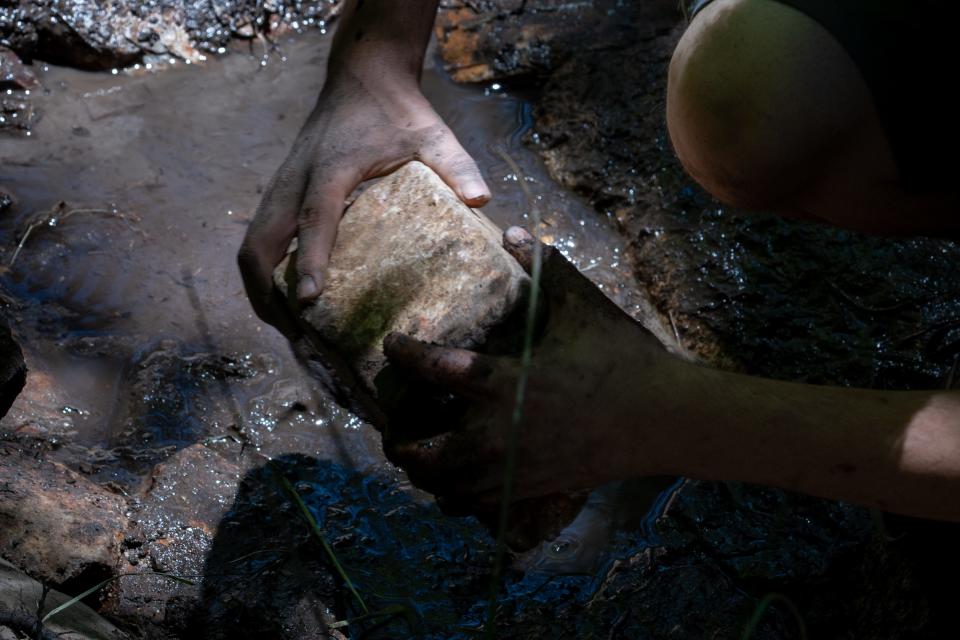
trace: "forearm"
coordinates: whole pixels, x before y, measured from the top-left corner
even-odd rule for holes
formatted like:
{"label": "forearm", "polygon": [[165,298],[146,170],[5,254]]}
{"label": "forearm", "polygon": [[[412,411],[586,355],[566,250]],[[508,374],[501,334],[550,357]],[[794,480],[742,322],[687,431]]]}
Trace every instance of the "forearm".
{"label": "forearm", "polygon": [[676,472],[704,479],[733,480],[769,485],[911,515],[960,521],[960,392],[893,392],[804,385],[731,374],[685,364],[681,374],[692,398],[677,405],[677,418],[682,436],[676,440]]}
{"label": "forearm", "polygon": [[343,11],[340,24],[335,35],[328,68],[328,78],[344,74],[361,78],[370,82],[381,82],[389,86],[401,83],[418,83],[425,53],[435,16],[438,0],[349,0]]}

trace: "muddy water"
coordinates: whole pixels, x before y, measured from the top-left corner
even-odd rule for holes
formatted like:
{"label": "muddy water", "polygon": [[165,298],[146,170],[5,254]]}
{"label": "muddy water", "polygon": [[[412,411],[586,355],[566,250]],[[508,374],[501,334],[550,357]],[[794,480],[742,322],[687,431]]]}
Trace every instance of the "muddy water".
{"label": "muddy water", "polygon": [[[37,70],[44,87],[33,98],[42,117],[29,136],[0,139],[0,181],[20,202],[0,224],[0,261],[5,265],[2,286],[14,303],[13,328],[24,345],[31,374],[27,389],[1,424],[6,433],[51,444],[62,459],[126,490],[133,487],[149,467],[175,450],[201,440],[241,442],[270,455],[295,451],[366,470],[383,465],[377,435],[315,392],[294,362],[282,337],[252,316],[233,258],[266,182],[285,155],[321,87],[330,39],[313,34],[283,43],[283,53],[266,61],[239,52],[198,65],[177,64],[109,73],[89,73],[51,66]],[[494,84],[484,88],[455,86],[428,62],[423,89],[483,169],[495,196],[484,211],[501,226],[528,222],[532,205],[538,207],[545,239],[556,244],[627,309],[639,310],[641,302],[620,259],[622,240],[589,207],[551,182],[541,162],[519,141],[530,125],[530,105]],[[525,179],[536,201],[531,204],[518,181]],[[523,176],[511,170],[503,151],[521,167]]]}

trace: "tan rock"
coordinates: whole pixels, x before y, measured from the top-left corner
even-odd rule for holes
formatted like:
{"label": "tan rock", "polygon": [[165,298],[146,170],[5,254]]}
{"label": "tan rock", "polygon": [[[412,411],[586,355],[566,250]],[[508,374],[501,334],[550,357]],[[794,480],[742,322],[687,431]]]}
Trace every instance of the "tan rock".
{"label": "tan rock", "polygon": [[0,450],[0,548],[3,556],[39,579],[58,586],[71,581],[87,586],[111,575],[119,564],[121,543],[126,525],[125,501],[60,464],[26,457],[13,450]]}
{"label": "tan rock", "polygon": [[[389,332],[399,331],[423,340],[450,346],[472,348],[486,344],[494,349],[506,349],[505,344],[491,345],[501,338],[509,343],[511,331],[497,331],[522,316],[529,278],[502,246],[501,231],[483,215],[462,204],[450,188],[424,164],[411,162],[367,190],[346,211],[332,255],[326,287],[319,300],[297,312],[308,332],[310,356],[335,372],[329,385],[342,403],[382,427],[384,419],[376,400],[383,400],[384,382],[378,378],[386,364],[381,341]],[[289,265],[281,265],[275,273],[276,284],[286,296],[295,275]]]}
{"label": "tan rock", "polygon": [[[461,418],[465,403],[389,367],[382,350],[382,339],[393,330],[427,341],[462,348],[480,347],[487,353],[519,353],[530,278],[502,246],[502,232],[483,215],[462,204],[449,187],[425,165],[412,161],[362,194],[346,211],[331,258],[327,284],[320,298],[304,310],[292,306],[307,334],[293,347],[316,375],[333,393],[339,402],[378,427],[400,431],[407,437],[420,437],[449,430]],[[575,514],[583,498],[556,495],[515,504],[507,541],[514,548],[525,549],[556,534]],[[275,283],[285,295],[295,290],[292,260],[275,271]],[[496,514],[478,514],[495,531]]]}

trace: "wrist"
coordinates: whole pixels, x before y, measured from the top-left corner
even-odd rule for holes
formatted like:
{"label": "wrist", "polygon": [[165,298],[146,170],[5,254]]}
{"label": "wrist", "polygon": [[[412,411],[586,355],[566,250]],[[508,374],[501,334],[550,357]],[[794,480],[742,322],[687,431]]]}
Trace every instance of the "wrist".
{"label": "wrist", "polygon": [[613,410],[608,424],[615,432],[611,436],[616,444],[613,462],[619,478],[655,475],[680,475],[685,472],[687,450],[691,443],[700,437],[699,425],[691,419],[690,408],[698,402],[699,386],[698,367],[666,352],[645,335],[637,343],[638,349],[627,358],[621,351],[614,355],[617,359],[610,376],[609,393],[605,402]]}
{"label": "wrist", "polygon": [[420,90],[418,83],[407,78],[397,77],[381,78],[374,74],[346,66],[327,79],[320,94],[317,107],[318,111],[344,110],[353,115],[375,109],[378,117],[397,127],[408,129],[417,129],[435,125],[439,119],[429,102]]}
{"label": "wrist", "polygon": [[376,47],[365,46],[347,47],[341,50],[332,52],[327,69],[327,83],[359,80],[371,86],[393,86],[411,91],[419,91],[422,58],[411,59],[411,53],[385,45]]}

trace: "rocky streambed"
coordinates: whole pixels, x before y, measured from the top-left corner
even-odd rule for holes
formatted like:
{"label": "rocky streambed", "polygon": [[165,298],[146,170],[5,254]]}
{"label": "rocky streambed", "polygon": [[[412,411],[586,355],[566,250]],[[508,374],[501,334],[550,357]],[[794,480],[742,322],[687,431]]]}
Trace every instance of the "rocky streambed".
{"label": "rocky streambed", "polygon": [[[174,49],[136,54],[140,68],[92,73],[35,63],[24,70],[9,57],[11,93],[31,110],[30,132],[0,138],[0,183],[7,194],[0,223],[5,309],[30,371],[24,389],[0,425],[0,553],[17,568],[0,573],[4,593],[32,578],[71,596],[116,577],[84,602],[111,621],[88,637],[474,637],[486,621],[493,543],[476,520],[446,518],[381,457],[377,433],[335,405],[295,363],[284,340],[251,317],[232,258],[266,179],[281,161],[320,86],[328,42],[313,30],[300,38],[278,39],[279,53],[257,36],[222,59],[211,55],[228,42],[214,39],[202,66]],[[517,181],[529,182],[544,219],[542,235],[559,246],[624,308],[662,329],[663,338],[711,365],[788,379],[892,388],[947,386],[955,379],[960,311],[959,249],[953,244],[920,239],[880,240],[775,219],[745,217],[710,200],[683,175],[669,149],[662,120],[665,66],[682,25],[640,3],[527,1],[447,3],[443,5],[424,89],[484,171],[495,194],[486,214],[501,226],[526,222],[530,206]],[[666,494],[653,515],[625,521],[595,575],[543,577],[506,574],[495,607],[500,638],[739,638],[754,617],[756,637],[950,638],[954,589],[934,579],[958,567],[954,528],[889,518],[853,507],[756,487],[685,481]],[[29,609],[23,616],[0,619],[15,634],[37,614],[33,596],[2,607]],[[355,596],[329,558],[318,531],[354,585]],[[318,526],[315,532],[291,494],[292,487]],[[500,153],[505,150],[524,171],[517,176]],[[202,42],[184,21],[189,43]]]}

